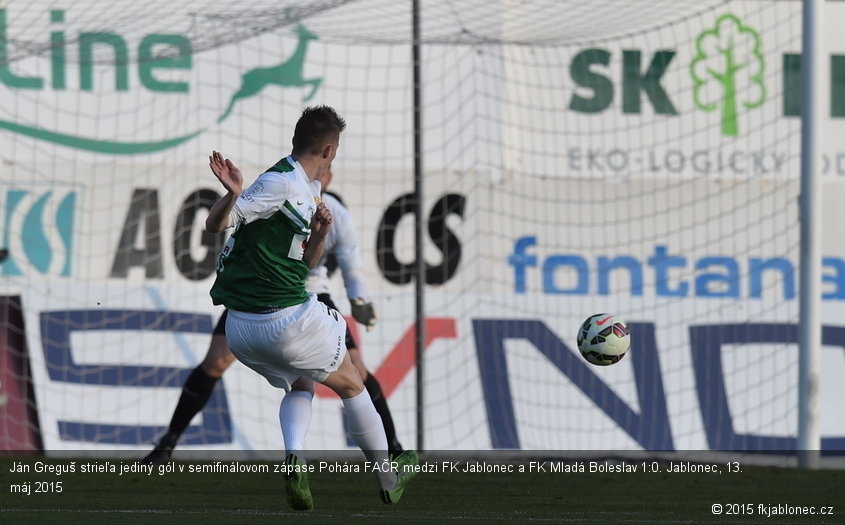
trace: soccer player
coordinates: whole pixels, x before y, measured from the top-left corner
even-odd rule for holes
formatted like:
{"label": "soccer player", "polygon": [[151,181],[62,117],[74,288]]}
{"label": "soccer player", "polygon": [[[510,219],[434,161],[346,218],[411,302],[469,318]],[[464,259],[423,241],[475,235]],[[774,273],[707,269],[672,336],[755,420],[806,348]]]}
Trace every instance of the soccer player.
{"label": "soccer player", "polygon": [[[227,192],[210,210],[206,223],[207,231],[218,232],[228,227],[237,228],[224,247],[218,260],[216,280],[211,290],[212,302],[227,306],[226,337],[231,352],[243,363],[265,377],[270,384],[286,391],[280,409],[280,419],[286,450],[288,503],[295,509],[311,509],[313,504],[301,447],[310,422],[313,381],[321,382],[339,395],[344,406],[350,435],[371,463],[384,466],[388,461],[387,441],[381,420],[344,345],[346,326],[345,319],[306,291],[305,278],[321,257],[332,220],[330,211],[320,200],[320,185],[316,180],[335,158],[345,121],[328,105],[305,108],[296,124],[292,144],[292,152],[261,175],[244,192],[242,174],[234,164],[216,151],[210,156],[210,167]],[[404,466],[416,464],[418,460],[414,451],[405,451],[397,457],[398,471],[381,468],[376,473],[380,497],[386,503],[395,503],[400,499],[414,471],[405,472]]]}
{"label": "soccer player", "polygon": [[[317,294],[318,300],[337,310],[329,292],[329,278],[336,267],[340,268],[347,294],[352,306],[352,317],[370,330],[376,324],[377,318],[374,306],[368,301],[366,287],[360,272],[360,254],[357,236],[351,215],[338,196],[326,191],[333,177],[330,166],[319,178],[323,191],[322,198],[332,215],[332,227],[326,239],[323,254],[317,266],[310,271],[306,279],[306,290]],[[195,415],[202,410],[210,398],[217,382],[236,359],[229,349],[225,334],[227,311],[224,311],[215,327],[208,350],[201,364],[193,370],[186,381],[165,435],[161,437],[153,450],[143,459],[145,463],[164,463],[171,459],[173,449]],[[348,354],[361,374],[364,383],[382,420],[388,441],[388,451],[392,457],[397,457],[404,451],[397,437],[391,414],[379,382],[365,366],[359,348],[347,327],[345,341]],[[305,394],[293,394],[290,399]]]}

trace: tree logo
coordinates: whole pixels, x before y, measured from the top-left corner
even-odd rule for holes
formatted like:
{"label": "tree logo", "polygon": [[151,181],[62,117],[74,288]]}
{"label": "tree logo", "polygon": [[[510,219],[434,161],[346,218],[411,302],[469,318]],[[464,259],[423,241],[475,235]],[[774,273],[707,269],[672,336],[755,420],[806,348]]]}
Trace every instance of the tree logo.
{"label": "tree logo", "polygon": [[750,109],[760,106],[765,101],[766,91],[763,78],[765,69],[765,61],[761,49],[761,40],[757,31],[745,25],[733,14],[725,14],[717,20],[714,28],[703,31],[696,39],[696,54],[691,63],[691,75],[694,82],[693,96],[695,105],[700,109],[708,112],[721,109],[721,133],[725,136],[737,136],[739,131],[739,112],[741,108]]}

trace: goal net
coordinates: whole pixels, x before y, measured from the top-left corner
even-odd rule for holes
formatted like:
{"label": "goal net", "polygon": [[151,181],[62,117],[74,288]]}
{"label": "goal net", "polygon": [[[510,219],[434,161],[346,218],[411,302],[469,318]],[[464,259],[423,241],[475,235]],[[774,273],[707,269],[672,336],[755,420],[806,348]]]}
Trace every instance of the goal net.
{"label": "goal net", "polygon": [[[798,310],[801,2],[788,1],[691,1],[429,0],[420,2],[421,127],[415,130],[412,13],[408,4],[384,0],[260,1],[180,1],[64,3],[13,0],[0,3],[0,247],[9,252],[0,265],[0,291],[9,314],[2,319],[0,432],[8,450],[145,450],[163,433],[188,373],[201,362],[220,312],[207,295],[224,237],[203,233],[204,218],[223,189],[207,168],[208,153],[218,149],[241,166],[248,182],[289,152],[293,127],[304,106],[329,103],[347,119],[331,189],[342,196],[356,222],[368,291],[380,318],[372,332],[351,323],[370,371],[380,380],[403,444],[414,447],[419,430],[428,450],[794,450],[798,431]],[[821,431],[825,450],[845,450],[845,428],[836,408],[844,375],[845,249],[837,238],[845,154],[835,137],[845,136],[845,41],[830,25],[825,80],[822,194],[824,206],[822,315]],[[277,417],[281,392],[237,362],[180,441],[180,449],[278,450],[283,447]],[[625,319],[633,336],[629,354],[616,365],[598,368],[580,357],[575,341],[581,321],[600,311]],[[307,447],[329,451],[350,448],[337,396],[318,387]],[[419,406],[415,357],[415,263],[425,260],[425,343]],[[415,194],[414,134],[421,136],[422,194]],[[338,271],[332,293],[342,312],[350,309]],[[415,250],[414,210],[421,203],[422,253]],[[845,15],[842,4],[829,3],[830,22]]]}

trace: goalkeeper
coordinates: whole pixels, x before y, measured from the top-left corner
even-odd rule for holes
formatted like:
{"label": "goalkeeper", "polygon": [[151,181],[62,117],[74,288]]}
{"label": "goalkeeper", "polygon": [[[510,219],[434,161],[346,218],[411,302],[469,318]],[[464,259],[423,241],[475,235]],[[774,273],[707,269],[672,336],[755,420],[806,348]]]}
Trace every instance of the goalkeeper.
{"label": "goalkeeper", "polygon": [[[367,299],[366,288],[360,270],[360,254],[356,231],[350,212],[336,195],[325,191],[332,179],[331,167],[319,178],[323,191],[323,201],[333,216],[333,223],[325,242],[323,255],[315,268],[311,270],[306,279],[307,291],[316,293],[319,300],[333,309],[337,309],[329,294],[329,280],[334,270],[339,266],[351,306],[351,312],[354,319],[366,327],[368,331],[375,326],[377,318],[374,306]],[[236,359],[228,347],[225,332],[226,318],[229,311],[224,311],[215,327],[207,353],[201,364],[193,370],[186,381],[166,433],[144,459],[146,463],[163,463],[169,461],[180,437],[196,414],[202,410],[208,401],[218,380]],[[356,367],[383,423],[389,447],[388,451],[394,459],[404,451],[398,439],[390,411],[380,385],[372,373],[365,367],[360,350],[347,326],[345,343],[352,362]],[[305,392],[293,395],[307,395]]]}

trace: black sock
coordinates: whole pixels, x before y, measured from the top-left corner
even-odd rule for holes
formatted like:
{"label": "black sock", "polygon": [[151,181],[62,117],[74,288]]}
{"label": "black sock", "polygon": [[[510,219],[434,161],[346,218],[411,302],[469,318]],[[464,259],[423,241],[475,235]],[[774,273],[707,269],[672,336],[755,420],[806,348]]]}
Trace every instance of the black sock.
{"label": "black sock", "polygon": [[168,432],[162,440],[173,442],[170,446],[174,446],[195,415],[203,409],[210,397],[219,378],[210,377],[199,365],[191,373],[183,386],[182,392],[168,428]]}
{"label": "black sock", "polygon": [[375,407],[382,420],[388,443],[388,451],[394,458],[402,453],[403,449],[397,438],[395,428],[390,411],[380,385],[376,379],[372,374],[368,373],[364,383]]}

